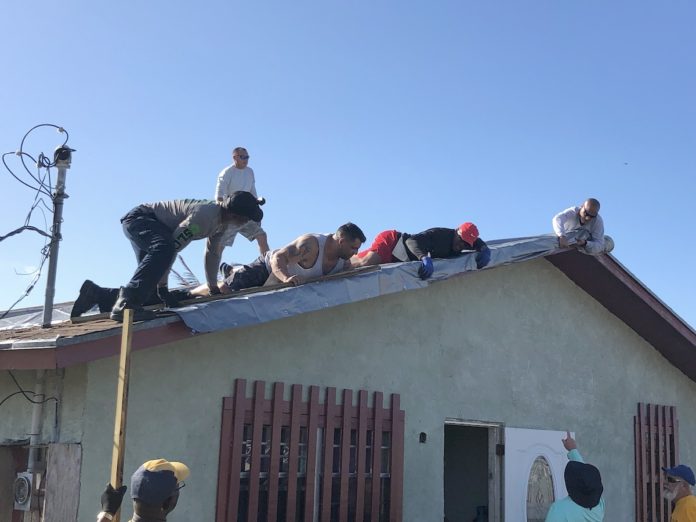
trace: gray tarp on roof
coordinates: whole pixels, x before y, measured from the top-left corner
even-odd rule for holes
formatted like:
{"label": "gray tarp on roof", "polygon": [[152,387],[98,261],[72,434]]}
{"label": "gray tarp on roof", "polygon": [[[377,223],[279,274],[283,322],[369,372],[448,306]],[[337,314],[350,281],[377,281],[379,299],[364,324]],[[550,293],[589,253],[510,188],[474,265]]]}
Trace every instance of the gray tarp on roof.
{"label": "gray tarp on roof", "polygon": [[[189,328],[197,332],[211,332],[256,324],[393,293],[427,287],[431,282],[443,280],[467,272],[476,271],[475,253],[468,253],[452,259],[434,259],[435,271],[431,279],[424,281],[417,276],[419,261],[381,265],[379,270],[356,274],[348,277],[315,282],[295,287],[251,294],[237,298],[219,300],[198,304],[175,310]],[[544,256],[558,249],[558,240],[553,234],[533,237],[488,241],[491,252],[491,261],[486,269],[506,264],[524,261]]]}

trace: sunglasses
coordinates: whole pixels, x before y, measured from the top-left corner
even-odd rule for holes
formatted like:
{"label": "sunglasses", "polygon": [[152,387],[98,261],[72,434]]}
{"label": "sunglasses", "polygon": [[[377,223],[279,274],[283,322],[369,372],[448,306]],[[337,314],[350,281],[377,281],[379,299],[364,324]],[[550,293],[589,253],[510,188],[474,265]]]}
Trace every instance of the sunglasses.
{"label": "sunglasses", "polygon": [[583,209],[585,216],[592,218],[596,218],[598,214],[593,214],[588,211],[583,206]]}
{"label": "sunglasses", "polygon": [[667,480],[670,483],[677,483],[684,482],[683,480],[677,479],[673,477],[669,476],[668,475]]}
{"label": "sunglasses", "polygon": [[242,160],[248,160],[250,156],[248,155],[239,155],[235,157]]}

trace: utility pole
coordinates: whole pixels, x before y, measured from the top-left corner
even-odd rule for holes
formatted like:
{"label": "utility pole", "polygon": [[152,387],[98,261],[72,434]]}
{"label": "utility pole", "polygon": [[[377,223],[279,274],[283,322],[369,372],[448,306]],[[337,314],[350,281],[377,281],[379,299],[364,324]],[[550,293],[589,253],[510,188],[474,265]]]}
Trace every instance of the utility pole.
{"label": "utility pole", "polygon": [[54,163],[58,170],[58,174],[56,182],[56,189],[53,196],[54,210],[52,232],[51,240],[49,248],[49,263],[43,315],[42,328],[49,328],[51,325],[55,291],[55,285],[59,247],[60,242],[62,238],[61,233],[61,228],[63,208],[63,202],[68,196],[65,192],[66,173],[71,164],[71,152],[75,150],[64,145],[57,148],[54,153]]}

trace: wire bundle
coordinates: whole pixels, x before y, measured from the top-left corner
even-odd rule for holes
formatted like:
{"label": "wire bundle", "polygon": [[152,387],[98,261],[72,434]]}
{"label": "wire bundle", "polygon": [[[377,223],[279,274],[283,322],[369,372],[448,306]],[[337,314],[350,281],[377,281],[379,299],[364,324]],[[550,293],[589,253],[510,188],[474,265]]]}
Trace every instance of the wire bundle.
{"label": "wire bundle", "polygon": [[[0,319],[4,318],[14,307],[31,293],[40,278],[43,266],[48,258],[53,241],[60,241],[60,237],[55,237],[53,227],[49,226],[46,213],[53,214],[55,206],[55,193],[50,169],[56,166],[56,162],[41,152],[36,159],[24,150],[25,141],[30,134],[37,129],[44,127],[52,127],[66,137],[61,147],[66,147],[69,137],[68,132],[61,126],[45,123],[32,127],[24,136],[17,151],[3,153],[1,157],[2,163],[13,178],[26,187],[34,192],[34,199],[22,226],[5,234],[0,236],[0,243],[8,238],[24,232],[34,232],[44,237],[45,241],[40,253],[41,258],[36,270],[25,275],[34,274],[31,281],[23,294],[5,311],[0,315]],[[24,180],[11,169],[6,160],[9,155],[18,156],[28,178],[24,175]],[[41,212],[43,219],[43,227],[39,228],[31,224],[33,213],[37,209]],[[36,167],[35,175],[26,163],[28,158]],[[50,199],[50,205],[46,203],[46,198]]]}

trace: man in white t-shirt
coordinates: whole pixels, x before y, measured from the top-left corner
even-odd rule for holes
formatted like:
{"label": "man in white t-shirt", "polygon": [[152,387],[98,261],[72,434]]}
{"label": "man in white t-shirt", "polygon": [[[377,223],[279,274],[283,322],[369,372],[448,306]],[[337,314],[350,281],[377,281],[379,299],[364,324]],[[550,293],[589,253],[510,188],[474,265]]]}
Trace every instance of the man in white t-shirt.
{"label": "man in white t-shirt", "polygon": [[[227,167],[220,172],[217,179],[215,194],[215,200],[221,201],[226,197],[237,191],[249,192],[258,198],[255,183],[254,171],[248,166],[249,155],[246,149],[242,147],[236,147],[233,151],[233,164]],[[223,242],[225,246],[232,246],[238,232],[249,240],[257,242],[261,255],[265,254],[269,249],[266,232],[261,227],[259,223],[251,222],[239,230],[230,230],[225,236]]]}

